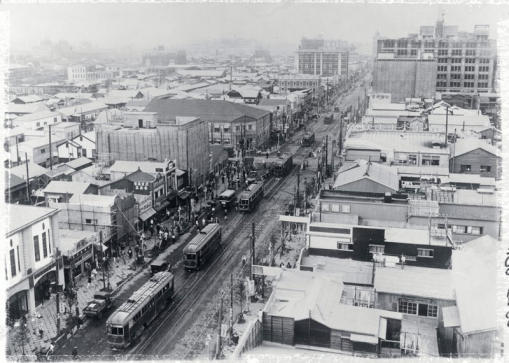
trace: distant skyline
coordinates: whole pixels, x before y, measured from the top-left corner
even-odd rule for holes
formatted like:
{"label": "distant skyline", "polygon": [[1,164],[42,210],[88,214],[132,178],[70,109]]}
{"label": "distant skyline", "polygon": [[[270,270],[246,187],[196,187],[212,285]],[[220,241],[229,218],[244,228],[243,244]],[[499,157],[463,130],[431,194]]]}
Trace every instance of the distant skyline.
{"label": "distant skyline", "polygon": [[17,4],[0,5],[0,10],[10,11],[10,30],[12,50],[27,50],[38,45],[45,39],[54,41],[65,40],[74,45],[87,41],[96,47],[114,49],[129,47],[143,50],[163,45],[169,48],[185,48],[193,43],[202,43],[223,38],[241,38],[252,39],[269,49],[282,46],[296,48],[301,38],[320,35],[327,39],[341,39],[354,43],[361,43],[368,48],[377,30],[382,36],[399,37],[418,32],[421,25],[433,25],[444,11],[446,24],[458,26],[460,31],[472,31],[475,24],[490,24],[490,36],[496,39],[496,23],[509,18],[509,5],[411,5],[407,4],[391,5],[358,3],[354,4],[295,4],[286,2],[278,4],[216,4],[198,3],[192,4],[172,3],[131,3]]}

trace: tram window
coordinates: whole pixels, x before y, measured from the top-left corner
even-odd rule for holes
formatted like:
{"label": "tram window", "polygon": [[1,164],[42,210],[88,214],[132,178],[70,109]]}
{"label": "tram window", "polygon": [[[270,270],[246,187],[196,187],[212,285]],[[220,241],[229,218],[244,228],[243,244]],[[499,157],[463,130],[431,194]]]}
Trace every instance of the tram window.
{"label": "tram window", "polygon": [[196,255],[194,254],[188,254],[186,255],[187,259],[194,260],[196,257]]}
{"label": "tram window", "polygon": [[123,328],[112,327],[111,330],[111,334],[116,335],[123,335]]}

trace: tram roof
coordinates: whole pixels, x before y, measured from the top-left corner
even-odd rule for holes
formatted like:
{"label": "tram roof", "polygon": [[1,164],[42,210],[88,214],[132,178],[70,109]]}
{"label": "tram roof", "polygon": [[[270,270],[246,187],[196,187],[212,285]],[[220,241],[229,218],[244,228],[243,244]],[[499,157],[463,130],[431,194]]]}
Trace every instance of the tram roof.
{"label": "tram roof", "polygon": [[263,183],[261,182],[257,183],[251,184],[247,187],[247,189],[242,192],[240,196],[240,199],[245,199],[250,197],[252,193],[258,191],[261,187],[262,189]]}
{"label": "tram roof", "polygon": [[183,253],[193,253],[199,251],[203,246],[208,239],[209,236],[214,233],[220,228],[218,223],[212,223],[205,226],[188,244],[184,249]]}
{"label": "tram roof", "polygon": [[163,286],[173,279],[173,274],[170,272],[163,271],[157,273],[152,277],[136,291],[109,317],[107,323],[117,325],[124,325],[129,317],[136,313],[143,304],[157,293],[160,289]]}
{"label": "tram roof", "polygon": [[220,198],[223,197],[229,198],[233,196],[234,194],[235,196],[235,191],[233,190],[227,189],[229,190],[226,190],[219,195]]}

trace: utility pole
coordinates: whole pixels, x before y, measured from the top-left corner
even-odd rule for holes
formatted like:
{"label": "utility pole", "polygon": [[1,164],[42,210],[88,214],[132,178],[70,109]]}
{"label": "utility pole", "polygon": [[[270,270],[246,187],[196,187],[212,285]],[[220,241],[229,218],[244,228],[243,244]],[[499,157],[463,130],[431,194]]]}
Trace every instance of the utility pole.
{"label": "utility pole", "polygon": [[27,183],[26,188],[27,202],[31,202],[30,195],[29,174],[29,170],[27,154],[25,151],[25,155],[26,173],[27,174],[26,183]]}
{"label": "utility pole", "polygon": [[60,317],[60,294],[59,289],[60,291],[59,274],[59,270],[60,270],[59,266],[59,262],[60,252],[58,248],[55,249],[56,261],[56,303],[57,323],[57,335],[61,334],[60,333],[60,324],[61,326]]}
{"label": "utility pole", "polygon": [[230,336],[233,336],[233,312],[234,291],[233,278],[233,273],[231,273],[230,276]]}
{"label": "utility pole", "polygon": [[300,197],[299,199],[300,182],[300,171],[301,173],[300,169],[297,174],[297,181],[296,198],[296,209],[298,205],[300,205],[299,201]]}
{"label": "utility pole", "polygon": [[17,135],[15,136],[16,140],[16,165],[19,165],[20,161],[19,152],[18,141],[18,137]]}
{"label": "utility pole", "polygon": [[447,106],[446,109],[446,119],[445,136],[445,146],[447,146],[448,142],[448,118],[449,110],[449,106]]}
{"label": "utility pole", "polygon": [[255,263],[255,224],[253,221],[252,226],[251,247],[251,280],[255,279],[254,278],[254,267],[253,267]]}
{"label": "utility pole", "polygon": [[333,175],[334,173],[334,148],[335,140],[333,139],[331,143],[331,169]]}
{"label": "utility pole", "polygon": [[52,125],[49,125],[49,146],[50,162],[50,169],[51,171],[53,166],[52,153],[52,148],[51,133],[51,129]]}
{"label": "utility pole", "polygon": [[325,174],[327,178],[329,174],[328,173],[328,133],[326,136],[325,153]]}
{"label": "utility pole", "polygon": [[221,294],[220,311],[219,309],[218,318],[218,342],[216,358],[217,360],[220,356],[221,352],[221,336],[222,320],[223,300],[223,294]]}

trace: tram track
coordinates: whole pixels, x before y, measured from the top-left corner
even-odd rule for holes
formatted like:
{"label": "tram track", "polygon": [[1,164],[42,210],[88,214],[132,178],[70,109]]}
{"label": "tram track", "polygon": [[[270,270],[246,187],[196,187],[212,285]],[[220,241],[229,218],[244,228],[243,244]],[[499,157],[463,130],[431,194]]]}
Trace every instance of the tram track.
{"label": "tram track", "polygon": [[[151,324],[152,330],[149,334],[141,338],[144,339],[129,351],[128,355],[145,353],[156,354],[166,353],[172,349],[168,342],[173,342],[180,333],[179,325],[183,323],[185,319],[190,320],[187,314],[193,311],[194,306],[208,296],[208,292],[213,289],[214,282],[223,281],[227,273],[229,274],[241,260],[241,257],[249,247],[247,235],[251,234],[251,224],[255,221],[255,234],[260,234],[263,229],[274,216],[275,211],[269,211],[276,200],[262,200],[257,207],[258,211],[263,208],[271,213],[255,213],[237,215],[239,220],[232,221],[234,226],[223,240],[223,247],[218,256],[195,276],[185,278],[186,272],[180,269],[176,276],[175,285],[181,280],[184,284],[175,294],[175,300],[157,321],[157,325]],[[269,198],[275,194],[294,177],[298,168],[293,168],[287,177],[283,178],[271,189]],[[164,338],[153,339],[163,332],[164,327],[171,327],[164,333]],[[202,284],[206,286],[205,291],[199,288]],[[266,223],[259,223],[266,219]],[[189,306],[192,300],[193,306]],[[192,279],[191,284],[188,278]]]}

